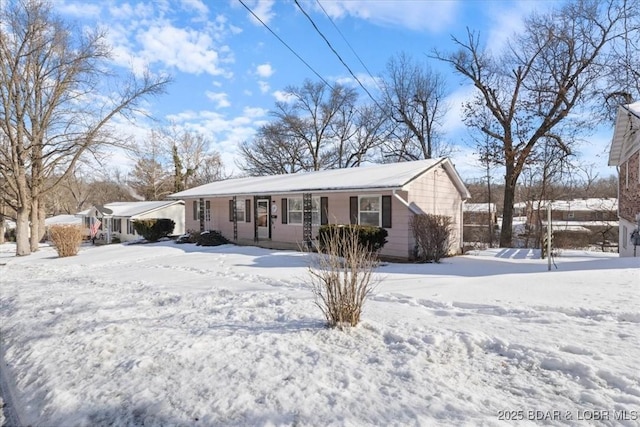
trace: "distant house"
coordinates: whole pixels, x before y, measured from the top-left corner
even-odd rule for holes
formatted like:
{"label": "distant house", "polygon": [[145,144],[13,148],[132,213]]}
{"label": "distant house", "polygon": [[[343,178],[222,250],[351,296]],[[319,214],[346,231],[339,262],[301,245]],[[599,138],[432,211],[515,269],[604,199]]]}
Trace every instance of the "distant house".
{"label": "distant house", "polygon": [[464,242],[491,242],[497,223],[497,213],[495,203],[465,203],[463,207],[464,229]]}
{"label": "distant house", "polygon": [[569,225],[578,225],[578,223],[587,223],[584,225],[593,225],[602,223],[603,221],[610,222],[617,222],[617,216],[618,200],[614,198],[585,198],[581,199],[546,201],[547,200],[537,201],[521,202],[514,204],[514,211],[518,217],[525,217],[527,225],[534,226],[541,223],[546,224],[547,218],[547,205],[551,202],[552,219],[552,223],[559,226],[564,224]]}
{"label": "distant house", "polygon": [[619,204],[618,208],[619,226],[619,250],[620,256],[640,256],[640,141],[640,102],[619,106],[609,156],[609,165],[617,167],[619,180],[618,193]]}
{"label": "distant house", "polygon": [[556,246],[562,248],[581,248],[595,245],[607,250],[617,247],[618,233],[617,209],[618,201],[614,198],[586,198],[582,199],[546,201],[548,200],[521,202],[514,204],[514,210],[524,223],[524,228],[519,234],[525,236],[537,236],[547,227],[547,206],[551,204],[551,221]]}
{"label": "distant house", "polygon": [[101,206],[93,206],[85,211],[79,212],[76,216],[81,218],[86,236],[90,235],[90,227],[98,221],[97,235],[99,239],[111,242],[114,237],[123,242],[142,239],[135,231],[133,224],[134,220],[161,218],[171,219],[175,222],[174,235],[185,234],[185,216],[184,202],[179,200],[171,200],[169,201],[114,202]]}
{"label": "distant house", "polygon": [[381,252],[382,256],[409,260],[414,254],[415,242],[409,226],[410,217],[417,214],[428,213],[450,216],[455,226],[450,244],[450,253],[458,253],[462,247],[462,207],[469,194],[463,182],[449,159],[442,158],[417,161],[282,175],[240,178],[214,182],[174,194],[169,197],[185,200],[187,230],[217,230],[230,240],[243,244],[253,244],[267,247],[297,249],[316,238],[318,226],[325,224],[359,224],[383,227],[388,231],[388,241]]}

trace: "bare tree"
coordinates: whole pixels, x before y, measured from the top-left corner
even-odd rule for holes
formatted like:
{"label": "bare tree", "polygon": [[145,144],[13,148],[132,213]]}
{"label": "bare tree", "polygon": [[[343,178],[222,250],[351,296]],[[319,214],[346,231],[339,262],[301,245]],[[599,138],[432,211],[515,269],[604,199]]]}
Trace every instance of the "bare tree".
{"label": "bare tree", "polygon": [[306,143],[299,139],[291,138],[285,124],[279,121],[264,125],[260,128],[252,142],[242,142],[239,148],[241,160],[238,164],[239,169],[252,176],[259,176],[294,173],[305,170],[311,162]]}
{"label": "bare tree", "polygon": [[[100,31],[75,30],[54,15],[49,4],[41,0],[19,0],[0,4],[0,132],[3,136],[0,147],[0,171],[12,193],[16,195],[16,255],[27,255],[37,248],[44,219],[43,196],[58,186],[73,170],[78,161],[86,154],[96,154],[101,147],[123,143],[110,125],[114,117],[132,112],[143,98],[161,93],[168,82],[167,77],[153,77],[146,75],[141,79],[132,77],[115,88],[107,84],[114,82],[105,71],[109,53],[104,33]],[[31,239],[29,239],[29,219],[31,219]],[[109,96],[100,96],[109,89]]]}
{"label": "bare tree", "polygon": [[250,175],[255,176],[357,166],[373,157],[373,149],[379,146],[384,138],[382,132],[386,117],[380,110],[369,106],[356,106],[357,94],[354,90],[338,85],[330,89],[324,83],[313,83],[307,80],[302,87],[288,87],[287,92],[291,98],[291,102],[278,102],[273,112],[274,120],[259,129],[253,141],[245,141],[240,146],[240,161],[237,166]]}
{"label": "bare tree", "polygon": [[387,62],[386,73],[382,78],[383,86],[383,97],[381,103],[396,125],[393,131],[393,138],[389,139],[390,143],[386,148],[385,155],[395,160],[405,160],[428,159],[441,154],[446,150],[443,144],[441,132],[442,121],[448,109],[444,99],[446,95],[446,82],[442,75],[434,71],[426,64],[419,64],[405,53],[401,53]]}
{"label": "bare tree", "polygon": [[525,22],[523,32],[511,40],[505,53],[499,56],[493,55],[481,48],[478,35],[468,29],[466,40],[454,39],[459,51],[449,54],[435,53],[436,57],[450,64],[454,70],[476,86],[478,102],[491,115],[493,125],[488,127],[476,119],[485,111],[468,110],[465,119],[467,125],[477,128],[499,143],[502,148],[505,170],[504,204],[500,244],[504,248],[512,245],[513,204],[518,179],[536,146],[546,138],[553,138],[563,145],[564,151],[570,152],[575,135],[561,132],[569,130],[589,131],[595,124],[594,118],[584,113],[591,101],[589,96],[598,88],[607,58],[605,54],[610,41],[622,35],[619,25],[624,15],[618,0],[574,0],[546,14],[532,14]]}
{"label": "bare tree", "polygon": [[640,5],[637,1],[629,0],[622,0],[618,3],[623,13],[621,24],[624,36],[613,40],[610,51],[612,59],[607,72],[607,82],[604,93],[595,93],[595,97],[604,99],[605,106],[610,120],[614,122],[619,105],[631,103],[635,100],[640,100],[640,56],[637,52],[640,52]]}
{"label": "bare tree", "polygon": [[137,147],[133,154],[137,159],[129,175],[128,183],[136,192],[146,200],[161,200],[173,192],[174,188],[172,184],[171,166],[166,147],[163,147],[163,142],[161,136],[158,132],[152,131],[149,139]]}

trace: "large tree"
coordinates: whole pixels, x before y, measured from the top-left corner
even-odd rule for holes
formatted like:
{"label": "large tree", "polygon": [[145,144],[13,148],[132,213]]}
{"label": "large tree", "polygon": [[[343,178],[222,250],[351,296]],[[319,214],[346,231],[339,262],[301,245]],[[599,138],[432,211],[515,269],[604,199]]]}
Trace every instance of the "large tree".
{"label": "large tree", "polygon": [[448,106],[445,101],[446,93],[446,82],[443,75],[433,70],[426,64],[421,64],[405,53],[400,53],[389,60],[381,80],[383,89],[382,93],[381,106],[392,119],[395,125],[384,151],[385,157],[395,161],[425,159],[444,154],[446,150],[442,137],[442,122],[448,110]]}
{"label": "large tree", "polygon": [[0,169],[10,194],[15,195],[12,206],[16,212],[16,255],[26,255],[35,250],[43,230],[44,210],[41,203],[45,194],[56,188],[74,169],[79,160],[88,153],[95,153],[106,145],[122,143],[111,126],[115,116],[125,115],[135,109],[142,98],[162,93],[169,78],[144,75],[141,79],[131,76],[124,80],[114,80],[109,72],[109,49],[105,41],[105,33],[99,30],[75,29],[55,15],[47,2],[39,0],[16,0],[0,3],[0,113]]}
{"label": "large tree", "polygon": [[330,87],[321,82],[314,83],[308,80],[300,87],[291,86],[286,89],[288,100],[276,102],[276,107],[271,113],[274,119],[260,128],[252,141],[246,141],[240,145],[240,157],[239,168],[252,176],[352,167],[371,159],[373,150],[381,144],[385,115],[378,109],[364,105],[357,105],[358,96],[356,90],[340,85]]}
{"label": "large tree", "polygon": [[[576,129],[587,133],[600,118],[588,113],[592,102],[592,94],[599,89],[609,58],[607,49],[612,41],[624,36],[624,28],[620,26],[626,12],[618,0],[573,0],[545,14],[534,13],[526,19],[522,33],[510,39],[506,52],[494,53],[483,48],[477,33],[468,30],[466,39],[453,38],[459,49],[447,55],[436,51],[435,56],[451,65],[455,71],[475,86],[479,108],[466,109],[465,123],[484,133],[496,142],[501,148],[505,171],[503,218],[499,245],[508,248],[512,243],[513,202],[518,179],[536,148],[543,141],[551,139],[560,146],[564,152],[571,152]],[[486,113],[492,118],[488,126],[480,118]]]}

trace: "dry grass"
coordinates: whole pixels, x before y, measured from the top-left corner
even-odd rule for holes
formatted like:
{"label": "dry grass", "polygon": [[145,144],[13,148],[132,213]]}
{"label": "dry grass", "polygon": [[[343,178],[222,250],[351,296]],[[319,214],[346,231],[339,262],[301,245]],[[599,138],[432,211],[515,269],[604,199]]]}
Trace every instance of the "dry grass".
{"label": "dry grass", "polygon": [[52,225],[49,230],[49,234],[55,248],[60,258],[61,257],[68,257],[77,255],[82,242],[83,235],[81,227],[74,225]]}
{"label": "dry grass", "polygon": [[316,305],[320,308],[327,321],[328,326],[341,328],[347,326],[355,326],[359,323],[364,303],[367,297],[374,288],[373,271],[377,264],[377,255],[373,252],[367,250],[359,243],[357,232],[353,231],[348,233],[333,232],[324,243],[324,253],[312,254],[312,261],[309,268]]}

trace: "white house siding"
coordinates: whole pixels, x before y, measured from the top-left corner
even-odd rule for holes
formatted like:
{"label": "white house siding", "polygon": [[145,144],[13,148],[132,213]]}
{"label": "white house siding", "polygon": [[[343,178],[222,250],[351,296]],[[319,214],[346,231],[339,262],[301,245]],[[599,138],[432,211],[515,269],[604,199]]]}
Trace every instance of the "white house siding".
{"label": "white house siding", "polygon": [[[425,173],[408,184],[408,203],[414,203],[422,209],[425,213],[448,216],[452,218],[453,225],[450,252],[454,254],[460,252],[462,247],[462,199],[458,190],[454,185],[445,169],[441,167],[439,167]],[[413,247],[414,241],[412,234],[409,239],[409,244]]]}
{"label": "white house siding", "polygon": [[[181,235],[185,233],[185,207],[181,204],[176,204],[169,206],[143,214],[138,215],[133,219],[146,219],[165,218],[173,220],[176,224],[172,235]],[[126,221],[123,221],[122,233],[126,233]]]}

